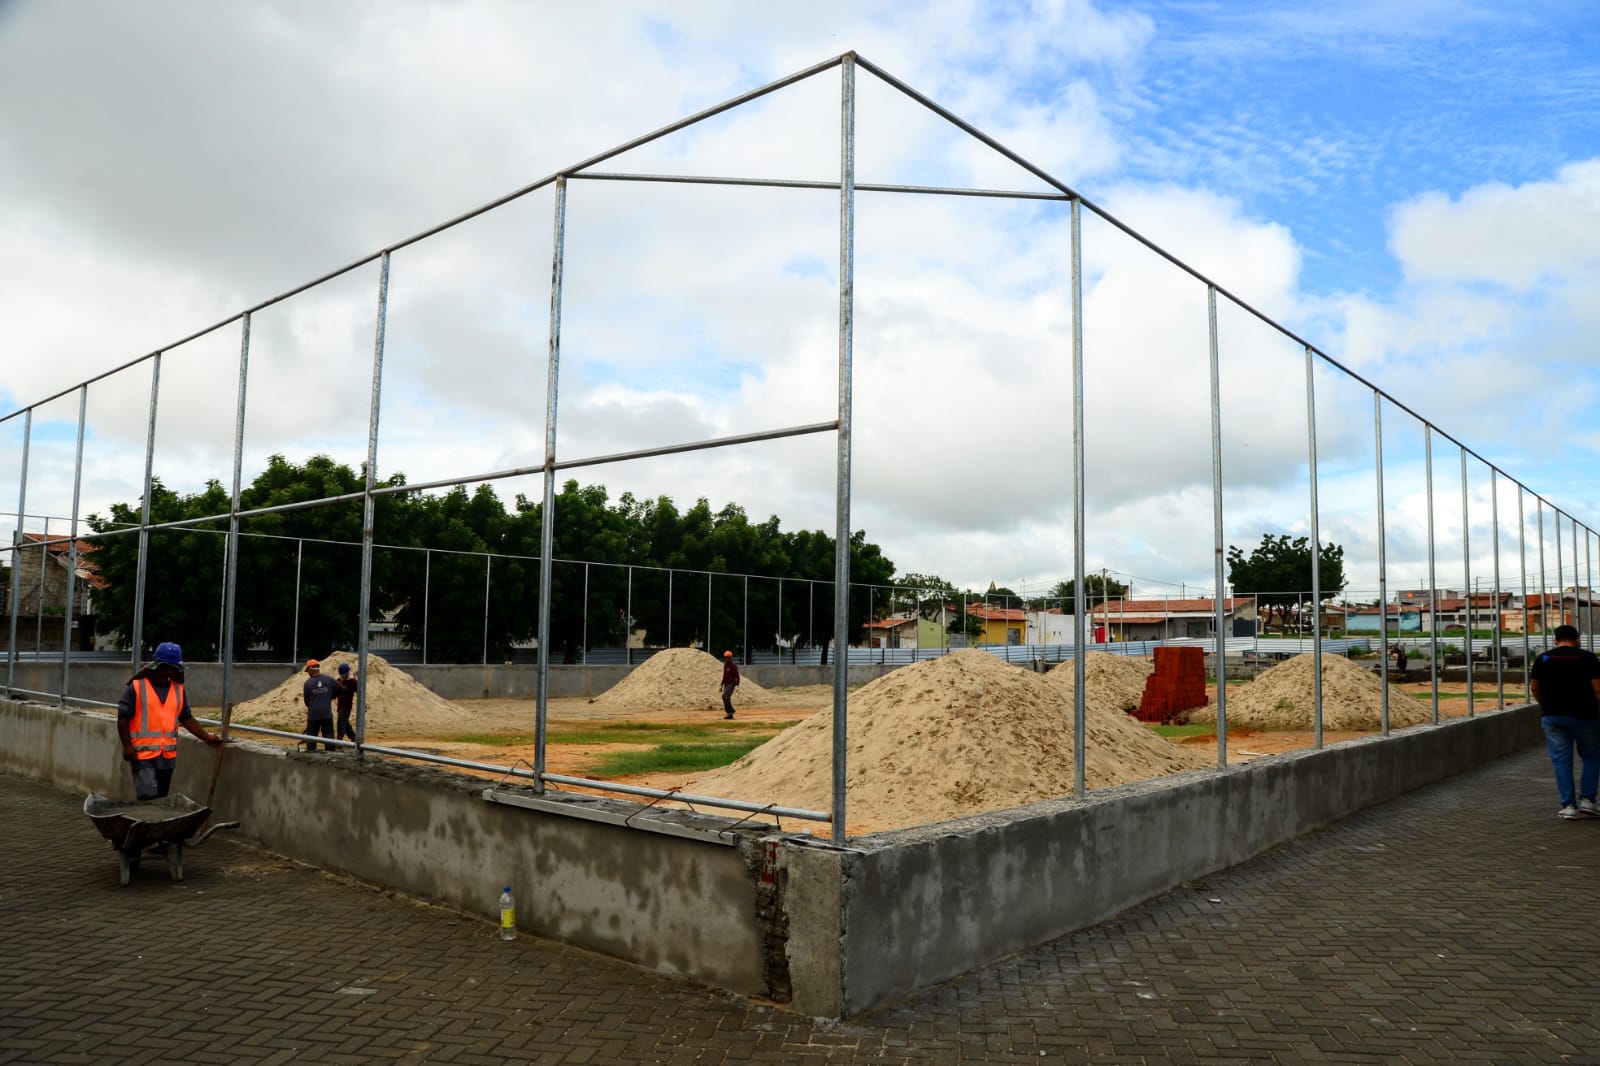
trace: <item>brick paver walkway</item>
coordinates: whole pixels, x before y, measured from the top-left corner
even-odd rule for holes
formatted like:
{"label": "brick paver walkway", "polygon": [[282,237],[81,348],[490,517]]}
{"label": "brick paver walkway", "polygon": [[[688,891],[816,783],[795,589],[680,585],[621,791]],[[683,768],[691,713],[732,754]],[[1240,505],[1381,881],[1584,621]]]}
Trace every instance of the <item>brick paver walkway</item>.
{"label": "brick paver walkway", "polygon": [[1595,889],[1600,881],[1600,823],[1567,824],[1553,817],[1554,793],[1543,752],[1528,752],[1358,816],[1244,866],[1173,892],[1093,930],[1049,944],[865,1017],[833,1025],[532,937],[502,944],[490,924],[255,851],[221,834],[188,855],[182,884],[157,867],[119,888],[114,855],[81,814],[81,796],[0,774],[0,808],[7,857],[0,870],[0,1063],[465,1063],[1001,1062],[1192,1063],[1600,1063]]}

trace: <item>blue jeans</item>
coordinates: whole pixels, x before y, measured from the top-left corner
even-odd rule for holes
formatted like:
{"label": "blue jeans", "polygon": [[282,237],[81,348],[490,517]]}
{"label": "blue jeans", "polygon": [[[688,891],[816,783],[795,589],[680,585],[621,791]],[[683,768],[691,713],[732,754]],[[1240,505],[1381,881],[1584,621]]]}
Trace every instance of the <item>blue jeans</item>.
{"label": "blue jeans", "polygon": [[1573,750],[1575,746],[1582,761],[1580,796],[1593,800],[1600,785],[1600,721],[1580,719],[1561,715],[1546,715],[1541,718],[1541,724],[1546,735],[1549,754],[1556,778],[1562,807],[1575,806],[1576,802],[1573,787]]}

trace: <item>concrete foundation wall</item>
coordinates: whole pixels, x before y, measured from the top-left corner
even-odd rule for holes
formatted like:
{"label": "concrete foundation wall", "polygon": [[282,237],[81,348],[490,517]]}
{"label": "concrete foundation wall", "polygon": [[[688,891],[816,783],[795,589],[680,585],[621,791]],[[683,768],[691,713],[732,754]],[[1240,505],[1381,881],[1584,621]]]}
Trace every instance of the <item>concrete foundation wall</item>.
{"label": "concrete foundation wall", "polygon": [[[513,885],[520,928],[667,972],[703,980],[747,994],[764,994],[771,983],[766,937],[754,903],[761,849],[756,834],[694,840],[487,802],[480,793],[491,781],[374,759],[360,762],[341,754],[308,755],[246,741],[229,744],[213,805],[217,821],[239,820],[241,834],[275,852],[485,915],[496,915],[501,886]],[[0,768],[125,800],[132,798],[130,774],[122,761],[113,718],[105,714],[0,700]],[[203,802],[208,793],[216,756],[197,741],[183,734],[173,788]],[[636,814],[637,806],[584,797],[568,797],[570,804]],[[700,829],[722,823],[662,812],[652,820]],[[105,873],[114,878],[115,866],[108,856]]]}
{"label": "concrete foundation wall", "polygon": [[[1521,708],[1205,771],[909,830],[851,839],[846,845],[748,827],[728,834],[726,819],[671,812],[640,814],[635,804],[550,793],[569,815],[512,808],[483,800],[484,779],[340,753],[311,755],[244,741],[228,748],[214,807],[220,820],[240,820],[243,834],[277,852],[490,916],[501,884],[514,885],[520,927],[668,972],[783,1001],[814,1016],[849,1016],[1104,919],[1190,880],[1233,865],[1371,805],[1542,741],[1536,706]],[[130,782],[108,714],[0,699],[0,768],[126,799]],[[207,795],[214,755],[184,735],[175,788],[199,799]],[[656,831],[583,820],[574,813],[658,822]]]}
{"label": "concrete foundation wall", "polygon": [[[537,666],[496,664],[492,665],[411,665],[400,668],[445,699],[536,698]],[[89,661],[70,665],[67,688],[73,698],[114,705],[132,672],[129,662]],[[550,666],[547,690],[551,698],[588,698],[600,695],[624,679],[636,666]],[[232,668],[233,699],[237,703],[259,696],[299,673],[304,664],[237,663]],[[742,667],[743,675],[766,688],[833,684],[833,667],[770,665]],[[194,662],[185,669],[191,704],[201,708],[222,706],[222,665]],[[17,689],[32,693],[58,693],[62,684],[60,662],[18,662],[13,680]],[[859,686],[897,667],[874,665],[849,667],[849,684]]]}
{"label": "concrete foundation wall", "polygon": [[1092,793],[1088,801],[1063,800],[853,841],[840,875],[841,1014],[853,1014],[1051,939],[1085,928],[1192,879],[1229,867],[1356,811],[1542,741],[1537,707],[1522,708],[1301,752]]}

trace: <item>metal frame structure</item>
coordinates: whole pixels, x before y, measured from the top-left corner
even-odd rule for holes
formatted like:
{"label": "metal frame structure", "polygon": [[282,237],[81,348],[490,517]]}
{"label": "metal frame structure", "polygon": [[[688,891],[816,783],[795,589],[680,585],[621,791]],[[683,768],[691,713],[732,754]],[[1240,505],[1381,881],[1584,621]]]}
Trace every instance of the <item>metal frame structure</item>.
{"label": "metal frame structure", "polygon": [[[856,53],[848,51],[616,146],[262,302],[0,419],[21,423],[20,481],[15,528],[20,534],[27,511],[30,450],[37,409],[76,390],[78,415],[70,526],[67,613],[70,624],[79,527],[86,406],[91,386],[148,359],[151,379],[142,507],[139,525],[86,536],[137,535],[139,584],[132,622],[136,660],[141,646],[150,533],[227,521],[222,608],[223,728],[227,732],[232,703],[233,629],[241,519],[356,501],[362,506],[360,601],[363,617],[370,617],[375,502],[379,497],[538,474],[543,478],[539,601],[536,763],[527,776],[541,792],[547,783],[581,784],[660,799],[673,794],[549,774],[545,765],[555,478],[562,471],[832,432],[836,440],[833,641],[839,650],[848,647],[853,430],[855,217],[857,194],[980,197],[1065,203],[1070,209],[1073,530],[1074,646],[1087,647],[1091,620],[1086,585],[1084,370],[1082,214],[1088,212],[1206,289],[1211,420],[1216,649],[1219,665],[1225,653],[1222,433],[1217,302],[1219,297],[1301,349],[1304,356],[1310,527],[1314,561],[1320,561],[1315,372],[1319,362],[1371,391],[1374,403],[1380,596],[1387,603],[1382,406],[1385,399],[1423,426],[1426,471],[1429,611],[1437,619],[1438,579],[1435,564],[1433,440],[1436,435],[1460,448],[1464,564],[1470,574],[1470,516],[1467,500],[1467,456],[1486,465],[1497,484],[1502,471],[1409,407],[1159,246],[1036,165]],[[566,208],[573,183],[582,181],[667,183],[838,191],[837,413],[829,420],[608,454],[568,457],[557,453]],[[417,484],[378,486],[376,476],[388,297],[392,254],[546,187],[554,190],[554,214],[543,462],[537,466],[478,472]],[[379,266],[364,485],[362,491],[248,510],[240,505],[252,315],[374,262]],[[838,181],[605,172],[595,169],[609,160],[831,70],[839,73]],[[229,509],[223,514],[172,522],[151,521],[150,489],[163,353],[235,324],[240,334]],[[856,182],[857,73],[864,72],[1039,180],[1046,192]],[[694,796],[699,804],[830,821],[835,842],[845,839],[847,820],[848,676],[838,655],[833,683],[832,808],[826,813]],[[1084,794],[1086,745],[1084,656],[1075,655],[1074,788]],[[7,686],[16,693],[18,566],[12,566]],[[1227,766],[1226,676],[1218,669],[1218,766]],[[1314,637],[1316,744],[1322,745],[1321,626]],[[418,758],[420,754],[365,745],[366,693],[362,688],[355,749]],[[1522,504],[1525,485],[1518,488],[1519,548],[1524,599],[1527,593],[1527,554]],[[1438,633],[1433,624],[1431,664],[1433,722],[1439,719]],[[70,646],[62,656],[59,701],[70,700]],[[1562,512],[1555,509],[1558,595],[1562,589]],[[1541,586],[1544,590],[1543,499],[1536,494]],[[1500,591],[1497,494],[1494,506],[1495,590]],[[1577,519],[1571,519],[1573,574],[1578,579]],[[369,654],[367,627],[362,625],[358,653],[363,667]],[[1320,605],[1319,566],[1314,564],[1312,597]],[[1388,652],[1386,614],[1379,645]],[[1389,728],[1386,679],[1383,730]],[[430,761],[484,768],[431,756]],[[1586,567],[1590,528],[1584,526]]]}

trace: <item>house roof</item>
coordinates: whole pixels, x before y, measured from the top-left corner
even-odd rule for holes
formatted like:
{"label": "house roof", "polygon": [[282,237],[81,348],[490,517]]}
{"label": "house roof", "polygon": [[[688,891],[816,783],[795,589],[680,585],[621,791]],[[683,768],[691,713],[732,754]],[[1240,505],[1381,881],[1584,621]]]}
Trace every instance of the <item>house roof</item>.
{"label": "house roof", "polygon": [[965,613],[969,616],[988,621],[1009,621],[1026,622],[1026,612],[1019,608],[1005,608],[987,607],[981,603],[968,604]]}
{"label": "house roof", "polygon": [[108,588],[108,582],[98,574],[99,565],[91,558],[92,554],[100,550],[100,545],[96,542],[79,539],[74,542],[71,538],[23,531],[17,535],[18,547],[26,547],[19,542],[25,541],[44,545],[48,556],[64,567],[68,565],[74,543],[78,552],[76,577],[86,580],[93,588]]}
{"label": "house roof", "polygon": [[[1135,600],[1113,600],[1094,606],[1091,613],[1094,618],[1109,618],[1114,621],[1120,618],[1132,619],[1135,614],[1149,614],[1156,618],[1184,615],[1207,615],[1215,613],[1216,601],[1211,598],[1189,599]],[[1253,602],[1252,597],[1232,597],[1224,599],[1224,609],[1230,612]]]}

